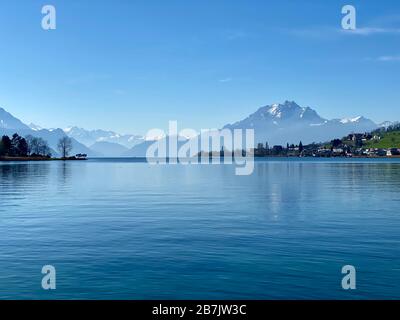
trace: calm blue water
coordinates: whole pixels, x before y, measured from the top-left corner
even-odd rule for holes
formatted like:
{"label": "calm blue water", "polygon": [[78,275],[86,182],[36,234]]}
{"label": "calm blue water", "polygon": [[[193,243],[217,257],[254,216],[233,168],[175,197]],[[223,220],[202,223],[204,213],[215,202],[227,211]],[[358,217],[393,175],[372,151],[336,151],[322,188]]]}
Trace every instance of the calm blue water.
{"label": "calm blue water", "polygon": [[[254,173],[250,176],[235,176],[233,165],[171,165],[155,166],[127,159],[94,159],[89,161],[58,162],[0,163],[0,298],[147,299],[256,299],[400,298],[400,160],[354,160],[274,159],[257,161]],[[349,292],[341,289],[341,267],[348,263],[357,267],[357,290]],[[55,265],[57,272],[57,288],[54,292],[41,290],[41,267],[47,264]]]}

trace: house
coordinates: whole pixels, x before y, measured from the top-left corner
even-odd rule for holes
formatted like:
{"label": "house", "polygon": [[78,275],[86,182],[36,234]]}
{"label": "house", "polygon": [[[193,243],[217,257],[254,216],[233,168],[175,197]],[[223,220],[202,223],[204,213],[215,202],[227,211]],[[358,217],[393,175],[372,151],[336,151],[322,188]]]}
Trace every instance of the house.
{"label": "house", "polygon": [[359,141],[363,139],[364,135],[365,134],[357,133],[352,133],[347,136],[347,140],[354,141]]}
{"label": "house", "polygon": [[349,134],[346,139],[349,141],[360,142],[365,142],[370,140],[374,138],[370,133],[351,133],[353,134]]}
{"label": "house", "polygon": [[387,150],[385,149],[375,149],[375,155],[380,156],[386,156],[387,154]]}
{"label": "house", "polygon": [[334,154],[343,154],[344,152],[345,151],[341,148],[333,148],[332,151]]}
{"label": "house", "polygon": [[386,155],[389,156],[395,156],[400,155],[400,150],[396,148],[390,148],[392,149],[388,149]]}
{"label": "house", "polygon": [[370,134],[368,133],[365,133],[362,137],[362,141],[365,142],[370,140],[374,137]]}
{"label": "house", "polygon": [[332,151],[329,149],[321,148],[317,150],[316,156],[321,157],[328,157],[332,156]]}

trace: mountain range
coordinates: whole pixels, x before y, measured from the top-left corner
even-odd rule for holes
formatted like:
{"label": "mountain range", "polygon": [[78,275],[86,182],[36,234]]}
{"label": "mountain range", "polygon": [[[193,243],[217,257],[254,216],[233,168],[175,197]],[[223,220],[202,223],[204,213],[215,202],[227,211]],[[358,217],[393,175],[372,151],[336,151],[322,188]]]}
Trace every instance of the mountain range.
{"label": "mountain range", "polygon": [[68,136],[77,140],[89,147],[94,144],[98,142],[105,142],[118,144],[123,146],[129,149],[138,144],[144,142],[144,137],[139,135],[125,134],[120,134],[113,131],[108,131],[99,129],[95,130],[87,130],[75,126],[64,129],[64,131]]}
{"label": "mountain range", "polygon": [[[225,125],[222,129],[254,129],[256,143],[266,142],[270,145],[284,145],[288,143],[300,143],[307,144],[313,142],[322,142],[341,137],[353,132],[367,132],[380,127],[386,127],[394,123],[388,121],[378,124],[362,116],[350,118],[336,119],[329,120],[322,117],[313,109],[309,107],[302,107],[293,101],[286,101],[281,104],[273,104],[262,107],[241,121]],[[49,145],[53,150],[57,150],[57,144],[59,139],[64,136],[69,136],[73,143],[73,153],[85,153],[92,157],[111,156],[144,157],[148,147],[154,141],[147,141],[143,136],[130,134],[119,134],[113,131],[99,130],[88,130],[74,126],[64,129],[44,129],[34,124],[27,125],[0,107],[0,134],[10,136],[16,132],[22,136],[31,135],[40,137],[48,141]]]}
{"label": "mountain range", "polygon": [[[15,117],[4,109],[0,107],[0,134],[5,135],[12,136],[15,132],[22,136],[26,136],[30,135],[41,138],[47,141],[49,146],[52,150],[53,155],[58,155],[57,150],[57,146],[59,139],[65,136],[64,130],[58,129],[38,129],[34,130],[20,120]],[[84,153],[90,156],[99,156],[99,154],[93,151],[78,141],[72,138],[73,153]]]}
{"label": "mountain range", "polygon": [[243,120],[224,126],[224,128],[233,129],[254,129],[256,142],[267,142],[271,145],[286,145],[286,143],[298,143],[301,141],[306,144],[314,142],[324,142],[336,138],[340,138],[352,132],[366,132],[388,124],[380,125],[362,116],[351,118],[335,119],[329,120],[322,117],[314,110],[309,107],[300,107],[295,101],[285,101],[284,103],[268,105],[260,108]]}

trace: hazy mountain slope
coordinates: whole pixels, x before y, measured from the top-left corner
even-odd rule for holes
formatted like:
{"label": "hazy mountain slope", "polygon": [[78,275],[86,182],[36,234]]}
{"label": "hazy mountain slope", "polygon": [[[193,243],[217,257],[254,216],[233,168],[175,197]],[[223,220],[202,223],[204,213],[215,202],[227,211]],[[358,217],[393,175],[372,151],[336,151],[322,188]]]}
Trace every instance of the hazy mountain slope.
{"label": "hazy mountain slope", "polygon": [[[123,154],[126,157],[146,157],[146,153],[149,147],[155,143],[157,142],[154,140],[148,140],[144,142],[133,147]],[[177,143],[178,150],[183,145],[188,142],[188,139],[182,137],[181,136],[177,142]],[[168,151],[169,149],[169,139],[170,138],[166,137],[160,140],[161,143],[161,140],[166,140],[165,142],[167,155],[168,157],[169,153]],[[174,139],[177,139],[176,135]],[[190,155],[194,157],[194,154]],[[173,139],[172,137],[171,135],[171,139]]]}
{"label": "hazy mountain slope", "polygon": [[123,156],[125,152],[127,152],[129,149],[119,144],[115,143],[108,142],[102,141],[104,142],[97,142],[90,146],[90,149],[98,153],[99,155],[107,157],[116,157]]}
{"label": "hazy mountain slope", "polygon": [[13,116],[4,109],[0,107],[0,129],[31,129],[21,121]]}

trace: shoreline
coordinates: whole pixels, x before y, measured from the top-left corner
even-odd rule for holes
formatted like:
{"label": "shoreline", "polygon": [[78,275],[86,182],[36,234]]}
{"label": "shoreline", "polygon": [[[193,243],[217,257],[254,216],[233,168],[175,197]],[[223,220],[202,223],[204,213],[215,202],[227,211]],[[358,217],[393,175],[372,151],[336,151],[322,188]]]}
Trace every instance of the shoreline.
{"label": "shoreline", "polygon": [[[316,158],[331,159],[391,159],[400,159],[400,155],[388,156],[354,156],[350,157],[342,156],[320,157],[312,156],[288,156],[272,155],[267,156],[254,156],[254,159],[273,158],[283,159],[288,158],[298,158],[300,159],[305,158],[318,159]],[[86,158],[78,158],[74,157],[64,158],[59,158],[37,157],[16,157],[2,156],[0,158],[0,162],[27,162],[34,161],[32,162],[39,161],[82,161],[89,160]],[[144,157],[112,157],[114,159],[147,159]],[[94,157],[93,159],[106,159],[111,157]],[[210,157],[213,158],[217,158],[219,157]],[[219,158],[225,158],[223,156]]]}
{"label": "shoreline", "polygon": [[383,159],[400,158],[400,155],[386,156],[350,156],[352,157],[346,156],[277,156],[271,155],[269,156],[256,156],[253,158],[337,158],[350,159],[354,158],[371,159],[377,159],[381,158]]}
{"label": "shoreline", "polygon": [[79,161],[88,160],[85,158],[78,158],[74,157],[64,158],[59,158],[39,157],[15,157],[4,156],[0,157],[0,162],[9,162],[16,161],[20,162],[29,161]]}

